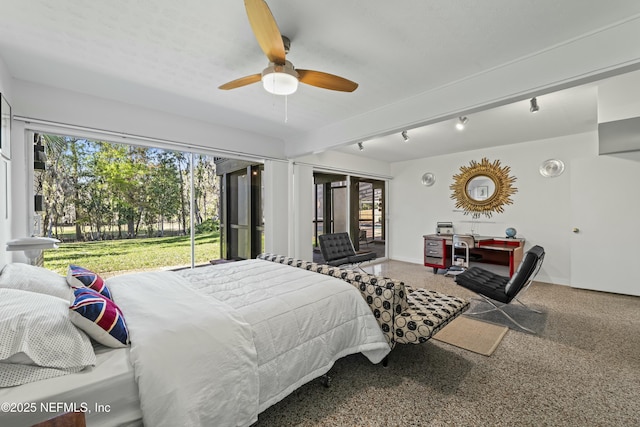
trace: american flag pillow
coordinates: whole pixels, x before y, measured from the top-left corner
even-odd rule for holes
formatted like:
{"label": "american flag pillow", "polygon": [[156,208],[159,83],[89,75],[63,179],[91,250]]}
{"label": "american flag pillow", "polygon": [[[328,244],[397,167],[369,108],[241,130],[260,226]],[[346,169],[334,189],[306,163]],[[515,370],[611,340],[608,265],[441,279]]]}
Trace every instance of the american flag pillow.
{"label": "american flag pillow", "polygon": [[70,318],[73,324],[88,334],[91,338],[104,345],[110,347],[126,347],[129,343],[129,334],[123,314],[117,305],[110,299],[92,289],[83,287],[74,289],[75,301],[70,307]]}
{"label": "american flag pillow", "polygon": [[83,267],[75,265],[69,265],[67,273],[67,283],[73,288],[88,287],[98,292],[107,298],[112,299],[110,292],[103,280],[98,274]]}

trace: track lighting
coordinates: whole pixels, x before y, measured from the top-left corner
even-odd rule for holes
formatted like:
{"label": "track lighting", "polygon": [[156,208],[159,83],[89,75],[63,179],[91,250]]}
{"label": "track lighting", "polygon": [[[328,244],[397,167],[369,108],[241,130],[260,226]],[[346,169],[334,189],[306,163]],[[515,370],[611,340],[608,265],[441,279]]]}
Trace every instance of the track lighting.
{"label": "track lighting", "polygon": [[404,130],[401,134],[405,142],[408,142],[410,139],[406,130]]}
{"label": "track lighting", "polygon": [[358,142],[357,145],[360,151],[363,151],[364,149],[363,142]]}
{"label": "track lighting", "polygon": [[535,113],[539,111],[539,107],[537,103],[537,98],[535,97],[530,100],[530,111],[531,113]]}
{"label": "track lighting", "polygon": [[459,119],[458,123],[456,123],[456,127],[458,130],[462,130],[464,129],[467,122],[468,122],[468,118],[466,117],[462,117],[462,115]]}

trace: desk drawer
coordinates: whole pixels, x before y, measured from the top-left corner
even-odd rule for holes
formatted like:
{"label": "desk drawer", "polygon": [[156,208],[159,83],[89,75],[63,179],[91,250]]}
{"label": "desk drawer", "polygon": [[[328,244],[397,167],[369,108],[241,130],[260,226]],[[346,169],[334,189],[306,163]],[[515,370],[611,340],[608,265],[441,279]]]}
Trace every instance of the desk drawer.
{"label": "desk drawer", "polygon": [[437,247],[426,247],[425,250],[425,256],[429,257],[433,257],[442,258],[443,252],[442,246],[441,245]]}
{"label": "desk drawer", "polygon": [[446,261],[441,257],[431,257],[425,256],[424,261],[425,266],[435,267],[440,268],[444,268],[446,267],[444,263]]}
{"label": "desk drawer", "polygon": [[445,247],[445,241],[443,238],[434,235],[429,237],[425,236],[424,245],[424,265],[436,268],[445,268],[446,258]]}

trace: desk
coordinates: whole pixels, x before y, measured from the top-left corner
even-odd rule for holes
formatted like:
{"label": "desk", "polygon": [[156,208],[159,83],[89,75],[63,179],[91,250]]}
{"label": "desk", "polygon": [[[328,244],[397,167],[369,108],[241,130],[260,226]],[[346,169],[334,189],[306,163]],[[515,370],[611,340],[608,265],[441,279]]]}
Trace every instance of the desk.
{"label": "desk", "polygon": [[[525,239],[515,238],[507,238],[491,236],[474,236],[475,243],[474,247],[469,250],[471,256],[475,255],[480,258],[478,262],[509,266],[509,276],[513,275],[523,258],[523,251]],[[452,239],[453,235],[435,234],[423,235],[424,243],[424,265],[433,268],[435,274],[439,268],[447,268],[451,266],[452,262]],[[463,255],[462,249],[458,255]]]}

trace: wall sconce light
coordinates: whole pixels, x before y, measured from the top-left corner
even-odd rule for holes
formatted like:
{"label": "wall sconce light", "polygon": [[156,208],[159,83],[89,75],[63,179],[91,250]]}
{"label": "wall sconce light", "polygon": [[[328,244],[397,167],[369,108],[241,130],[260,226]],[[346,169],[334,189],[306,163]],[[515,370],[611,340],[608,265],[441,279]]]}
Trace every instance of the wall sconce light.
{"label": "wall sconce light", "polygon": [[549,159],[543,162],[542,162],[539,168],[539,171],[542,176],[546,178],[551,178],[560,176],[564,171],[565,167],[564,162],[558,159]]}
{"label": "wall sconce light", "polygon": [[459,119],[458,123],[456,123],[456,128],[459,130],[463,130],[468,122],[468,118],[466,117],[460,116]]}
{"label": "wall sconce light", "polygon": [[539,107],[537,103],[537,98],[535,97],[530,100],[530,112],[532,113],[536,113],[539,111]]}
{"label": "wall sconce light", "polygon": [[401,134],[404,140],[404,142],[408,142],[410,140],[410,136],[409,138],[407,130],[403,130]]}
{"label": "wall sconce light", "polygon": [[422,175],[421,181],[423,185],[428,187],[432,186],[435,182],[435,176],[433,173],[427,172]]}
{"label": "wall sconce light", "polygon": [[24,251],[25,255],[29,260],[29,263],[33,266],[43,249],[57,249],[58,247],[57,243],[61,243],[58,239],[43,237],[26,237],[13,240],[7,242],[6,247],[6,251]]}
{"label": "wall sconce light", "polygon": [[363,142],[358,142],[357,145],[360,151],[363,151],[364,149]]}

